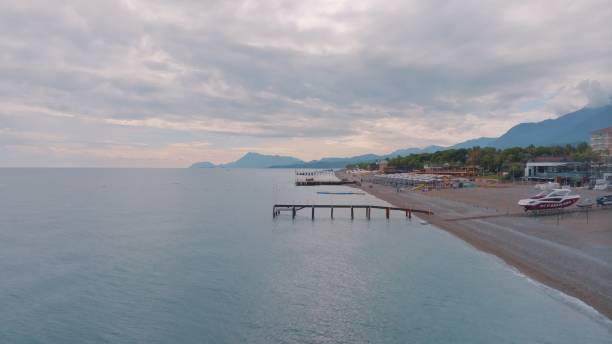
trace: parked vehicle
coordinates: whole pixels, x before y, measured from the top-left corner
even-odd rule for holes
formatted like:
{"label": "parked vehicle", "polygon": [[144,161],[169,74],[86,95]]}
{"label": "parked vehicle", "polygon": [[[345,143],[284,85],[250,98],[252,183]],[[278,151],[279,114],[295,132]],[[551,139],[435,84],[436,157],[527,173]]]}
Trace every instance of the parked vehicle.
{"label": "parked vehicle", "polygon": [[612,195],[608,195],[604,196],[598,197],[596,201],[598,206],[605,206],[612,205]]}
{"label": "parked vehicle", "polygon": [[576,203],[576,205],[577,207],[585,209],[590,208],[594,205],[594,202],[590,199],[586,198],[588,199],[583,199]]}
{"label": "parked vehicle", "polygon": [[599,190],[603,191],[608,190],[609,186],[609,184],[607,180],[603,179],[598,179],[595,184],[593,188],[595,190]]}

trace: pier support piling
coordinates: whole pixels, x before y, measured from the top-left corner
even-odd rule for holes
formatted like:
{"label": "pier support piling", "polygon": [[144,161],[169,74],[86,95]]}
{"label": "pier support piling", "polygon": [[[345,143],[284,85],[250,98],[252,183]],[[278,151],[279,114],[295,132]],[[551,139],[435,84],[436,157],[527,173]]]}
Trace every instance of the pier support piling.
{"label": "pier support piling", "polygon": [[412,212],[428,214],[429,215],[434,215],[430,210],[426,210],[406,208],[372,205],[358,205],[350,204],[346,205],[330,204],[274,204],[272,213],[273,218],[277,218],[283,211],[291,212],[292,218],[295,219],[299,210],[304,209],[311,208],[311,217],[313,221],[315,218],[315,208],[329,208],[330,210],[331,219],[334,219],[334,212],[335,208],[347,209],[350,208],[350,212],[351,220],[353,220],[355,216],[355,208],[365,210],[365,215],[367,220],[371,220],[371,213],[372,209],[376,209],[385,210],[385,217],[390,220],[390,211],[400,211],[404,212],[407,218],[411,220]]}

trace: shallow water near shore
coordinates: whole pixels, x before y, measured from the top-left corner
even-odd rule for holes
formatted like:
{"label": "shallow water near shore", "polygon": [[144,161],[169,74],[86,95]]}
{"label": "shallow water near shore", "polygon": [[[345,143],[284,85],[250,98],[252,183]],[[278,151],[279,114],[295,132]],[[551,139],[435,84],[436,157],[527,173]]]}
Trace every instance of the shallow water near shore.
{"label": "shallow water near shore", "polygon": [[612,326],[609,321],[581,303],[521,276],[496,258],[478,251],[446,232],[395,213],[388,221],[381,210],[369,222],[361,210],[351,222],[348,211],[336,210],[332,221],[328,210],[317,210],[315,222],[305,208],[294,221],[287,213],[273,220],[271,207],[275,202],[385,204],[369,195],[317,195],[317,191],[342,191],[344,187],[294,187],[292,170],[94,169],[0,169],[0,342],[86,343],[91,342],[132,343],[202,342],[215,343],[251,342],[256,343],[368,343],[449,343],[609,343],[612,337]]}

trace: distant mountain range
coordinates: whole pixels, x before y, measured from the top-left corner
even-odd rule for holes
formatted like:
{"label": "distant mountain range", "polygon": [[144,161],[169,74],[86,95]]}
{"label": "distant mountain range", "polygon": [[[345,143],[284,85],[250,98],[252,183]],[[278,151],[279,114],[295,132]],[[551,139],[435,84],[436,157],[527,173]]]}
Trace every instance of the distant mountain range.
{"label": "distant mountain range", "polygon": [[590,132],[598,129],[612,126],[612,104],[607,106],[596,108],[585,108],[562,116],[557,118],[535,123],[522,123],[513,127],[500,137],[494,141],[489,145],[498,148],[505,148],[517,146],[527,146],[531,144],[538,146],[544,145],[567,144],[573,144],[581,142],[590,142]]}
{"label": "distant mountain range", "polygon": [[338,168],[351,164],[378,160],[393,157],[424,153],[431,153],[442,150],[451,149],[469,148],[477,146],[484,147],[492,147],[501,149],[512,147],[524,147],[532,144],[538,146],[564,144],[573,144],[590,141],[590,132],[598,129],[612,126],[612,104],[603,107],[593,108],[584,108],[557,118],[534,123],[522,123],[515,126],[498,138],[483,137],[469,140],[447,147],[433,145],[422,148],[409,148],[397,150],[385,155],[368,154],[350,157],[330,157],[307,162],[288,156],[266,155],[250,152],[235,162],[221,165],[215,165],[209,162],[200,162],[192,165],[191,168],[211,168],[215,167],[238,168]]}
{"label": "distant mountain range", "polygon": [[392,152],[386,155],[387,156],[405,156],[413,154],[427,153],[431,153],[442,150],[446,149],[446,147],[434,145],[432,145],[422,148],[412,148],[400,149]]}
{"label": "distant mountain range", "polygon": [[253,152],[248,152],[241,158],[233,162],[225,164],[216,165],[210,162],[199,162],[191,165],[191,168],[213,168],[217,167],[228,168],[267,168],[282,165],[297,165],[305,163],[305,162],[299,159],[287,156],[271,155],[265,155]]}
{"label": "distant mountain range", "polygon": [[202,162],[194,163],[194,164],[189,167],[191,168],[213,168],[217,167],[216,165],[210,162],[206,161]]}
{"label": "distant mountain range", "polygon": [[473,139],[468,140],[454,145],[448,148],[458,149],[465,148],[470,148],[478,146],[483,147],[492,146],[498,138],[482,137],[481,138]]}

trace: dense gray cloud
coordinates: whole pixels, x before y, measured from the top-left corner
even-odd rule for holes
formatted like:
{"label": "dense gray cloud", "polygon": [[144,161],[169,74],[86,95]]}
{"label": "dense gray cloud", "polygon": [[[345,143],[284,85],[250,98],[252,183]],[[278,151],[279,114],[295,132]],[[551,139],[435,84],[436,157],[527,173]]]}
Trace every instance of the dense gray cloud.
{"label": "dense gray cloud", "polygon": [[290,154],[303,158],[373,152],[381,153],[403,147],[453,143],[471,137],[499,135],[517,122],[543,120],[587,105],[596,106],[609,101],[612,78],[612,7],[608,1],[314,1],[139,1],[0,1],[0,165],[66,165],[179,166],[198,160],[227,161],[249,150]]}

